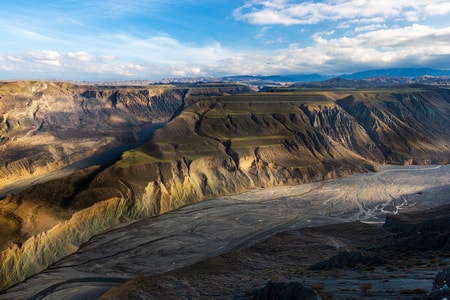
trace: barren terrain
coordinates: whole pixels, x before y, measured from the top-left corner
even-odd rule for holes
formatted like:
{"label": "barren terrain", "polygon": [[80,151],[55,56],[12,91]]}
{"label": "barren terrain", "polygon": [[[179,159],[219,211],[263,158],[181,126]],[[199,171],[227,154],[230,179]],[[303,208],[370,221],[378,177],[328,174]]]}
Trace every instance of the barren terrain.
{"label": "barren terrain", "polygon": [[[302,185],[264,189],[194,204],[155,218],[149,218],[121,226],[93,238],[82,246],[76,253],[63,259],[46,270],[28,279],[0,295],[0,299],[39,299],[44,296],[48,299],[94,299],[116,285],[131,279],[137,275],[158,275],[177,269],[235,250],[244,249],[279,232],[295,230],[301,228],[359,220],[370,222],[382,222],[385,213],[412,208],[423,209],[448,203],[450,190],[450,166],[440,166],[382,167],[378,173],[372,173]],[[345,242],[346,231],[340,232],[331,232],[315,241],[306,237],[297,240],[302,246],[298,255],[311,257],[304,264],[312,263],[320,259],[325,259],[338,248],[352,249],[354,242]],[[381,239],[386,233],[379,233],[377,227],[367,227],[361,225],[362,234],[358,237],[360,245],[372,241],[372,229]],[[438,266],[432,263],[433,268],[425,270],[426,276],[420,273],[421,287],[425,288]],[[235,291],[239,291],[243,285],[259,284],[270,276],[266,275],[244,284],[245,277],[241,277],[242,285],[232,286]],[[307,271],[303,265],[296,268],[296,273],[289,273],[286,268],[279,276],[300,276]],[[364,274],[371,277],[369,270],[354,273],[354,281]],[[327,249],[322,252],[320,244],[325,242]],[[253,259],[250,254],[245,256],[249,261]],[[359,230],[357,225],[353,225],[353,230]]]}
{"label": "barren terrain", "polygon": [[[253,93],[248,86],[225,83],[198,84],[174,86],[118,87],[79,86],[63,83],[14,82],[0,84],[0,145],[3,154],[0,168],[4,199],[0,203],[0,221],[2,225],[0,289],[7,289],[81,249],[77,256],[87,249],[86,243],[91,237],[134,220],[141,220],[135,226],[156,220],[151,218],[197,202],[218,198],[220,214],[194,227],[214,232],[228,225],[232,236],[226,236],[227,245],[205,242],[212,256],[251,244],[291,225],[300,226],[315,225],[357,220],[379,223],[387,213],[395,213],[402,207],[417,203],[434,206],[446,203],[448,180],[438,176],[439,172],[448,172],[446,167],[435,166],[407,169],[408,177],[391,178],[388,174],[401,174],[385,164],[410,165],[446,164],[449,160],[450,135],[447,126],[450,113],[450,93],[446,88],[419,86],[364,89],[306,90],[293,88],[270,92]],[[113,269],[111,277],[97,279],[104,283],[123,281],[138,271],[124,267],[117,268],[98,262],[98,267],[103,270]],[[318,182],[359,173],[376,172],[379,164],[383,166],[375,176],[376,181],[366,181],[364,175],[334,184]],[[139,135],[157,121],[168,122],[146,138]],[[190,218],[163,225],[167,227],[190,227]],[[66,275],[102,273],[89,267],[80,271],[64,273],[59,279]],[[130,246],[142,240],[140,228],[133,241],[126,241]],[[256,195],[241,199],[242,193],[251,190]],[[92,274],[85,279],[72,278],[67,282],[89,281]],[[275,186],[283,187],[278,193],[267,189]],[[241,225],[253,229],[250,233],[239,229]],[[113,143],[104,144],[103,138],[112,139]],[[31,177],[32,181],[21,182],[16,180]],[[434,175],[424,179],[423,171]],[[49,172],[69,164],[67,168]],[[199,221],[209,215],[199,215]],[[198,258],[186,260],[192,264]],[[86,137],[89,145],[82,144]]]}
{"label": "barren terrain", "polygon": [[[377,226],[358,222],[351,222],[286,231],[273,236],[248,248],[236,251],[160,275],[148,276],[138,276],[126,284],[113,288],[99,299],[156,299],[160,298],[181,299],[252,299],[253,291],[263,287],[269,281],[278,282],[298,281],[315,290],[322,299],[422,299],[432,288],[433,279],[438,271],[450,265],[450,255],[447,250],[418,251],[402,244],[389,232]],[[352,251],[370,258],[374,257],[386,261],[380,265],[359,263],[354,265],[338,266],[322,270],[310,270],[311,266],[343,253],[352,253]]]}

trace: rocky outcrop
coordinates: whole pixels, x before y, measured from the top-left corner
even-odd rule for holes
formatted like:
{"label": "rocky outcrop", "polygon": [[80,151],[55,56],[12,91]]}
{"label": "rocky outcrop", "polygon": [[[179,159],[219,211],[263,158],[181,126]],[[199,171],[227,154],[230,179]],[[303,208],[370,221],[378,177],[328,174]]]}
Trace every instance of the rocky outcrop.
{"label": "rocky outcrop", "polygon": [[0,268],[0,291],[28,277],[41,271],[53,263],[71,254],[77,250],[80,245],[94,235],[104,231],[127,220],[132,216],[126,211],[129,207],[127,199],[122,198],[112,198],[96,204],[89,208],[73,214],[71,218],[66,221],[60,222],[47,231],[44,231],[32,237],[21,244],[10,247],[0,253],[0,260],[2,264]]}
{"label": "rocky outcrop", "polygon": [[387,215],[384,227],[392,232],[396,233],[400,240],[411,248],[419,250],[450,250],[450,220],[448,216],[450,213],[450,205],[440,207],[439,209],[432,209],[428,210],[425,217],[422,216],[422,212],[414,212],[397,215]]}
{"label": "rocky outcrop", "polygon": [[139,130],[145,123],[167,121],[182,105],[186,91],[168,86],[143,89],[101,89],[96,87],[80,86],[64,83],[26,82],[11,82],[0,85],[0,151],[4,154],[0,163],[0,185],[4,186],[19,179],[41,174],[57,169],[97,153],[102,152],[125,143],[136,141]]}
{"label": "rocky outcrop", "polygon": [[433,281],[433,288],[435,289],[444,288],[446,284],[447,288],[448,289],[449,289],[450,279],[450,268],[446,268],[441,270],[436,274],[436,275]]}
{"label": "rocky outcrop", "polygon": [[119,114],[131,119],[137,119],[146,122],[159,122],[168,120],[180,106],[183,102],[188,89],[179,89],[169,86],[157,86],[150,88],[144,88],[140,87],[134,88],[121,88],[123,89],[97,87],[93,89],[88,89],[81,93],[83,110],[89,113],[93,113],[101,111],[102,107],[95,107],[100,103],[105,103],[107,108],[111,108]]}
{"label": "rocky outcrop", "polygon": [[267,300],[271,299],[288,300],[294,299],[301,300],[319,300],[320,298],[316,291],[310,288],[303,285],[300,281],[296,280],[284,282],[276,282],[270,281],[262,288],[254,291],[252,296],[246,297],[238,297],[234,298],[242,300],[244,299]]}
{"label": "rocky outcrop", "polygon": [[437,300],[448,299],[450,296],[450,268],[446,268],[438,272],[433,280],[433,287],[431,291],[422,299],[427,300]]}
{"label": "rocky outcrop", "polygon": [[448,163],[449,159],[449,133],[443,128],[442,124],[446,123],[450,113],[448,92],[443,89],[435,89],[410,92],[370,94],[355,93],[335,102],[349,113],[365,131],[370,138],[370,148],[383,154],[385,162],[396,164],[400,163],[413,164]]}
{"label": "rocky outcrop", "polygon": [[423,298],[423,300],[442,300],[449,299],[450,295],[450,289],[435,289],[426,294]]}
{"label": "rocky outcrop", "polygon": [[358,265],[375,266],[385,264],[386,260],[380,257],[374,256],[376,257],[366,256],[360,252],[354,252],[356,251],[349,252],[345,251],[340,253],[337,255],[332,257],[328,260],[316,263],[308,268],[311,270],[326,270],[336,268],[352,268]]}
{"label": "rocky outcrop", "polygon": [[385,158],[379,146],[375,144],[363,126],[359,123],[355,117],[344,110],[341,106],[338,105],[334,107],[325,107],[319,110],[310,110],[306,107],[304,107],[304,111],[308,116],[313,127],[336,142],[348,149],[351,149],[363,157],[371,160],[381,162],[385,160]]}

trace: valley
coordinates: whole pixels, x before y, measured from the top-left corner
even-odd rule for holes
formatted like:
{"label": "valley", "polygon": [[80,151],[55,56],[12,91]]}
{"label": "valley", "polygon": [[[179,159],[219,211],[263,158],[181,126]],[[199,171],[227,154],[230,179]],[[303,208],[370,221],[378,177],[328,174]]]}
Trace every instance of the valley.
{"label": "valley", "polygon": [[[136,274],[157,274],[255,243],[279,231],[308,226],[358,220],[381,223],[386,213],[396,213],[403,206],[431,207],[448,203],[448,183],[450,91],[444,88],[425,86],[410,86],[363,89],[328,89],[276,88],[270,91],[255,92],[248,85],[229,83],[187,84],[130,87],[73,85],[64,83],[14,82],[0,85],[1,182],[0,221],[2,225],[0,289],[6,289],[28,279],[1,295],[19,299],[63,290],[74,297],[79,293],[98,296],[112,286],[130,279]],[[143,267],[122,266],[116,252],[130,259],[130,252],[136,251],[136,264]],[[152,250],[183,256],[176,258],[154,256],[151,267],[145,264]],[[96,278],[94,286],[83,292],[77,280],[85,285],[89,278]],[[211,239],[192,233],[195,228],[207,231]],[[102,259],[105,247],[114,251]],[[154,269],[154,261],[161,261],[163,267]],[[223,238],[215,239],[226,226]],[[160,249],[152,241],[164,242]],[[65,282],[74,286],[71,293]],[[196,244],[202,249],[191,248]],[[138,136],[147,129],[147,134]]]}
{"label": "valley", "polygon": [[6,195],[23,190],[31,186],[69,176],[75,171],[91,167],[91,166],[108,164],[108,163],[113,162],[120,158],[123,152],[137,147],[146,141],[153,132],[166,124],[162,122],[163,123],[157,123],[144,126],[136,133],[137,138],[136,142],[132,142],[112,148],[108,150],[74,162],[62,168],[39,175],[32,176],[32,175],[23,179],[15,181],[0,188],[0,199],[4,198]]}
{"label": "valley", "polygon": [[[0,299],[73,299],[95,299],[111,288],[132,279],[136,274],[143,276],[158,275],[227,253],[247,248],[272,236],[277,233],[312,227],[360,220],[369,223],[384,223],[384,215],[397,211],[425,210],[432,207],[448,204],[448,195],[450,191],[450,165],[440,166],[382,167],[378,173],[354,175],[344,178],[299,185],[261,189],[193,204],[157,217],[143,219],[119,226],[94,237],[82,245],[78,251],[0,295]],[[420,286],[425,290],[430,284],[433,273],[427,273]],[[417,282],[412,281],[411,285],[398,283],[402,288],[416,289]],[[335,249],[334,241],[330,238],[326,243],[330,248]],[[299,268],[293,277],[298,277],[303,269]],[[238,289],[230,293],[239,293]],[[261,281],[265,278],[254,278]],[[303,248],[308,249],[307,243]]]}

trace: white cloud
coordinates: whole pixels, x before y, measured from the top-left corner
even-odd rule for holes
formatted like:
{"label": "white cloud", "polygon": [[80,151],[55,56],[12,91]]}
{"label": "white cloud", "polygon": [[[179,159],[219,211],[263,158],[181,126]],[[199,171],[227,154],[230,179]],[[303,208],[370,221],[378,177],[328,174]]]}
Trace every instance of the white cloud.
{"label": "white cloud", "polygon": [[258,33],[255,37],[256,39],[260,39],[264,37],[265,37],[267,31],[268,31],[273,27],[267,26],[260,28]]}
{"label": "white cloud", "polygon": [[202,74],[202,69],[198,67],[186,66],[181,66],[172,69],[171,74],[176,77],[184,77],[201,76]]}
{"label": "white cloud", "polygon": [[70,58],[72,58],[79,61],[87,62],[95,60],[96,58],[95,56],[85,51],[79,51],[77,52],[68,52],[67,55]]}
{"label": "white cloud", "polygon": [[109,35],[102,37],[105,42],[105,46],[109,46],[107,41],[114,41],[112,53],[119,57],[126,57],[129,59],[137,59],[149,63],[158,65],[169,64],[167,65],[176,64],[209,63],[233,54],[230,50],[223,48],[220,43],[214,42],[203,45],[198,45],[184,44],[173,38],[168,36],[158,36],[147,38],[139,38],[123,34],[119,35]]}
{"label": "white cloud", "polygon": [[381,29],[385,29],[389,27],[385,24],[370,24],[372,25],[360,26],[355,28],[354,31],[357,32],[372,31]]}
{"label": "white cloud", "polygon": [[383,23],[386,18],[391,19],[402,18],[406,20],[410,20],[417,21],[419,15],[425,16],[444,15],[450,13],[450,3],[446,0],[425,0],[421,1],[399,0],[330,0],[323,2],[312,2],[312,1],[297,3],[290,1],[264,0],[253,0],[248,2],[234,11],[235,18],[254,24],[261,25],[268,25],[275,24],[284,25],[315,24],[326,21],[363,20],[369,18],[371,24],[375,19],[379,19]]}
{"label": "white cloud", "polygon": [[[104,49],[112,49],[107,52],[97,54],[82,49],[75,52],[62,52],[50,50],[29,51],[17,54],[0,53],[0,70],[13,70],[19,74],[29,72],[40,72],[50,77],[63,78],[69,74],[78,74],[76,79],[105,78],[140,78],[155,79],[167,77],[194,76],[215,76],[239,74],[249,74],[318,73],[336,74],[374,68],[428,66],[442,68],[449,68],[450,54],[450,28],[435,28],[428,26],[415,24],[400,28],[387,28],[380,24],[370,24],[360,27],[356,35],[349,37],[336,37],[331,33],[316,33],[313,37],[313,45],[307,46],[292,43],[289,47],[275,50],[248,50],[227,48],[215,42],[201,45],[186,44],[167,36],[159,36],[141,39],[124,35],[118,35],[102,37]],[[110,46],[106,41],[115,41]]]}
{"label": "white cloud", "polygon": [[117,64],[101,64],[102,68],[102,73],[106,73],[106,74],[110,73],[121,76],[130,77],[136,76],[136,74],[139,74],[146,70],[145,67],[142,66],[138,64],[130,63],[119,63]]}
{"label": "white cloud", "polygon": [[23,62],[23,59],[16,57],[12,55],[8,55],[7,58],[9,61],[16,62]]}
{"label": "white cloud", "polygon": [[38,60],[56,60],[60,58],[60,55],[58,51],[50,50],[32,50],[34,51],[30,51],[26,52],[26,57],[31,59]]}
{"label": "white cloud", "polygon": [[30,51],[26,52],[20,57],[17,59],[22,59],[31,63],[40,65],[39,64],[51,66],[55,66],[56,67],[61,65],[60,61],[60,57],[61,57],[58,51],[50,50],[32,50],[34,51]]}
{"label": "white cloud", "polygon": [[413,49],[427,48],[434,49],[433,53],[437,51],[450,54],[450,45],[448,42],[450,39],[450,27],[447,28],[435,29],[428,26],[413,24],[414,25],[402,28],[386,29],[368,32],[360,35],[351,40],[358,45],[364,45],[374,47],[384,47],[396,49],[404,48]]}
{"label": "white cloud", "polygon": [[330,38],[326,35],[316,34],[314,38],[314,45],[307,47],[302,47],[297,44],[293,44],[289,47],[268,53],[247,53],[223,60],[218,63],[223,73],[234,74],[261,74],[298,73],[320,73],[337,74],[375,68],[431,66],[441,68],[449,68],[450,44],[446,41],[450,40],[450,28],[438,29],[421,25],[413,25],[408,27],[393,29],[378,29],[374,31],[362,33],[353,37]]}
{"label": "white cloud", "polygon": [[431,3],[426,4],[424,7],[424,12],[428,15],[444,15],[450,13],[450,3],[447,1],[428,1]]}

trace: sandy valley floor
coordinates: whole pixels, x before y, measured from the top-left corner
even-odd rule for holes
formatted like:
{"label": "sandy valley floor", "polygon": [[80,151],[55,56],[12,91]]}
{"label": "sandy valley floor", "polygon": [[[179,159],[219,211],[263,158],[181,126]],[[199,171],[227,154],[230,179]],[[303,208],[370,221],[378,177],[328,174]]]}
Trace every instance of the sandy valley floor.
{"label": "sandy valley floor", "polygon": [[[418,255],[384,246],[391,243],[389,234],[378,227],[367,223],[381,224],[386,213],[411,210],[448,204],[450,191],[450,166],[440,166],[382,167],[378,173],[350,176],[346,178],[296,186],[287,186],[249,192],[191,205],[159,217],[146,219],[124,225],[92,238],[75,253],[0,295],[0,299],[95,299],[110,289],[139,275],[146,276],[155,276],[203,261],[202,264],[164,275],[168,280],[154,282],[173,282],[185,287],[192,286],[191,291],[194,295],[230,297],[262,284],[269,279],[282,279],[290,277],[299,277],[307,284],[325,293],[330,292],[340,295],[358,295],[362,297],[381,290],[394,294],[400,293],[409,299],[422,293],[431,286],[431,279],[440,267],[450,264],[449,257],[437,252]],[[353,269],[339,281],[342,271],[334,270],[312,273],[306,269],[311,263],[326,259],[343,249],[358,249],[370,252],[371,247],[382,247],[380,254],[390,261],[386,266]],[[205,269],[215,274],[215,284],[203,275]],[[344,222],[353,222],[344,225],[315,228],[308,228]],[[234,250],[238,251],[222,257],[215,257]],[[371,285],[367,287],[361,285],[366,279]],[[379,277],[375,281],[370,278],[371,274]],[[130,284],[139,285],[141,278]]]}

